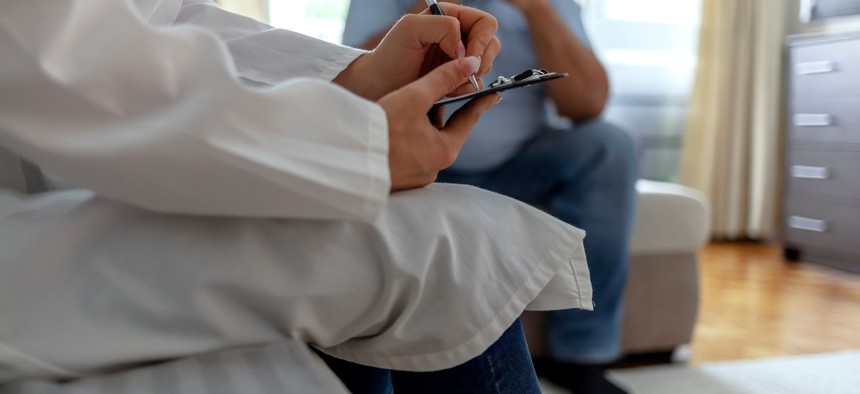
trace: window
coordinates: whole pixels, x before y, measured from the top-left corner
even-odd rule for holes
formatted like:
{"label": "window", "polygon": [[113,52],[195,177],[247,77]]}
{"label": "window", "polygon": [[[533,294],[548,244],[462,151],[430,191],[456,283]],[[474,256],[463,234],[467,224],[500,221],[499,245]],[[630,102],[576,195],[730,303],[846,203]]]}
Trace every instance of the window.
{"label": "window", "polygon": [[307,35],[340,44],[349,4],[349,0],[269,0],[269,13],[270,23],[277,27],[286,28]]}
{"label": "window", "polygon": [[632,133],[641,144],[641,174],[645,179],[672,180],[676,178],[680,146],[686,120],[686,110],[696,72],[701,5],[701,0],[587,0],[584,5],[583,17],[594,47],[609,72],[612,90],[605,117]]}

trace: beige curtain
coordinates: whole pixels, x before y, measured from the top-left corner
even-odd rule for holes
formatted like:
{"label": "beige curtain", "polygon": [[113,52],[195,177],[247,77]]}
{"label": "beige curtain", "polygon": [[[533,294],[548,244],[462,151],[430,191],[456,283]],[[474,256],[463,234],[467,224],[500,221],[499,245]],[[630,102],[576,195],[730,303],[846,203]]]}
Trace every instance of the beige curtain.
{"label": "beige curtain", "polygon": [[222,7],[233,12],[247,16],[262,21],[268,21],[268,0],[216,0]]}
{"label": "beige curtain", "polygon": [[700,190],[710,198],[712,209],[712,236],[717,239],[770,239],[776,235],[779,210],[779,187],[781,151],[781,103],[782,49],[785,33],[787,1],[783,0],[703,0],[703,14],[698,71],[691,101],[678,178],[682,183]]}

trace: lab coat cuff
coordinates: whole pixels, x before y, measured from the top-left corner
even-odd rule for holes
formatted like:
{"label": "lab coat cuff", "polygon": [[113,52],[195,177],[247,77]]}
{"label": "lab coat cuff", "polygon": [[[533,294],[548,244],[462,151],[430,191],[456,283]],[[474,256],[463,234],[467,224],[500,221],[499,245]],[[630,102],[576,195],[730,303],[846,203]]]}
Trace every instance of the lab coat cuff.
{"label": "lab coat cuff", "polygon": [[368,184],[366,198],[367,202],[360,217],[370,220],[375,219],[380,213],[387,202],[391,190],[390,173],[388,157],[388,133],[386,112],[380,106],[374,103],[369,105],[367,131],[367,147],[368,151],[366,164],[368,171]]}
{"label": "lab coat cuff", "polygon": [[337,57],[326,66],[323,69],[319,76],[322,79],[331,81],[360,56],[370,52],[369,51],[348,47],[344,47],[346,50]]}

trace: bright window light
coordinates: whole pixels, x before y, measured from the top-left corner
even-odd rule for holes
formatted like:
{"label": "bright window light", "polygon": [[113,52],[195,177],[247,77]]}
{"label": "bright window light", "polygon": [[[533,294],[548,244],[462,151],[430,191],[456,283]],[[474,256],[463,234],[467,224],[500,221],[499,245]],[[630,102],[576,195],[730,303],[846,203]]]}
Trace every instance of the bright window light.
{"label": "bright window light", "polygon": [[645,22],[676,25],[699,25],[701,1],[681,0],[651,0],[647,1],[637,0],[612,0],[610,1],[590,1],[590,5],[603,8],[601,13],[603,17],[612,20],[634,22]]}
{"label": "bright window light", "polygon": [[335,43],[340,43],[342,36],[349,0],[270,0],[269,5],[269,11],[270,23],[274,26],[287,29]]}
{"label": "bright window light", "polygon": [[602,59],[610,64],[649,66],[655,67],[674,68],[686,70],[694,68],[697,63],[697,57],[695,53],[686,51],[651,50],[623,49],[610,49],[602,52]]}

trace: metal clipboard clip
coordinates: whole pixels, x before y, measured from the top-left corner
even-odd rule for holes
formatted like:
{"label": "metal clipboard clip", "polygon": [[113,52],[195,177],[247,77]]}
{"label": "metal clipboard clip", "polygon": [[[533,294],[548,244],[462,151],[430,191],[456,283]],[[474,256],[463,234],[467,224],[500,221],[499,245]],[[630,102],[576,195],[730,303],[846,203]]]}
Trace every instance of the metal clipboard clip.
{"label": "metal clipboard clip", "polygon": [[560,78],[569,77],[568,73],[559,73],[549,72],[543,69],[531,69],[510,77],[500,76],[485,89],[481,91],[474,92],[460,96],[441,99],[434,104],[434,108],[452,103],[479,97],[496,92],[501,92],[510,89],[530,86],[534,84]]}
{"label": "metal clipboard clip", "polygon": [[509,78],[503,76],[499,76],[496,81],[492,82],[489,86],[493,88],[499,87],[517,82],[523,82],[533,80],[539,80],[543,76],[553,74],[544,69],[530,69]]}

